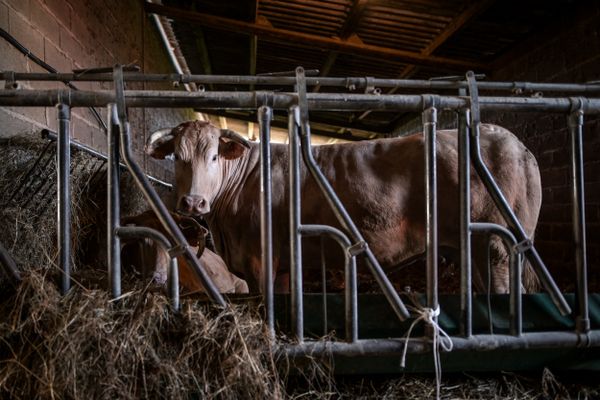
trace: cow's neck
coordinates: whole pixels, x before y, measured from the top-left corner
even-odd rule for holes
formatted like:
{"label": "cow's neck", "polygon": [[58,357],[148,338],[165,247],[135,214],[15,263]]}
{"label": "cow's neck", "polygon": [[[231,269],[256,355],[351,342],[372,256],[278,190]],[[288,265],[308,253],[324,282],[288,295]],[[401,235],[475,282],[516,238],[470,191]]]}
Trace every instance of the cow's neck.
{"label": "cow's neck", "polygon": [[222,160],[222,177],[219,191],[213,203],[213,210],[210,214],[215,218],[220,219],[224,216],[229,216],[237,214],[239,208],[244,206],[239,200],[245,181],[254,168],[258,161],[254,151],[257,147],[253,146],[240,157],[232,160]]}

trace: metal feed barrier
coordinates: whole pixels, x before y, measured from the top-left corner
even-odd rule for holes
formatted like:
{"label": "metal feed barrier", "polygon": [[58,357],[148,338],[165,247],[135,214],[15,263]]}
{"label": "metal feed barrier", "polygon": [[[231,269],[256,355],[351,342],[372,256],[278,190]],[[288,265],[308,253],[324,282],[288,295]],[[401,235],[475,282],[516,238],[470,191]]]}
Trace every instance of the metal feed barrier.
{"label": "metal feed barrier", "polygon": [[[294,359],[316,355],[331,355],[348,359],[356,357],[400,356],[406,347],[409,354],[429,353],[436,329],[428,329],[418,338],[359,338],[359,328],[356,259],[362,256],[381,289],[388,305],[401,322],[412,316],[312,157],[309,110],[332,111],[366,111],[422,112],[423,118],[426,202],[426,249],[427,283],[423,308],[431,311],[429,322],[435,326],[439,314],[437,236],[436,147],[437,109],[454,110],[458,116],[460,204],[460,260],[461,282],[458,333],[451,337],[455,352],[477,350],[600,347],[600,330],[590,329],[586,261],[582,145],[583,114],[600,114],[600,99],[585,97],[523,97],[479,96],[478,91],[521,90],[569,93],[575,96],[600,92],[600,84],[551,84],[516,82],[479,82],[471,71],[464,80],[395,80],[391,79],[306,77],[303,68],[297,68],[294,76],[236,76],[125,73],[120,65],[110,72],[90,70],[83,74],[60,73],[54,74],[2,72],[0,77],[10,83],[21,81],[113,81],[115,91],[20,90],[13,84],[0,91],[0,106],[58,106],[58,198],[59,262],[63,272],[61,286],[64,294],[70,289],[69,130],[71,107],[108,107],[108,147],[108,274],[113,297],[121,296],[120,239],[124,237],[148,237],[167,248],[172,259],[169,276],[169,291],[174,309],[180,307],[176,256],[183,255],[189,261],[212,301],[221,306],[227,305],[131,154],[126,107],[194,107],[206,110],[231,109],[257,110],[261,142],[261,244],[264,275],[261,282],[266,321],[271,335],[275,336],[276,308],[273,287],[270,128],[273,110],[287,111],[289,124],[290,256],[291,291],[290,302],[291,330],[296,343],[281,344],[280,349]],[[546,268],[535,247],[523,229],[481,158],[479,140],[480,110],[549,112],[567,114],[571,143],[573,222],[576,251],[576,291],[573,311]],[[330,236],[343,248],[346,256],[343,323],[345,334],[343,341],[305,339],[305,318],[302,279],[301,240],[303,236]],[[471,256],[471,234],[482,232],[499,237],[510,252],[509,330],[501,334],[474,334]],[[575,318],[574,329],[565,331],[523,332],[521,270],[522,256],[528,259],[559,314]],[[121,158],[168,233],[167,237],[152,229],[120,226],[118,175]],[[344,231],[328,226],[303,224],[300,218],[300,168],[301,158],[319,186]],[[230,84],[295,86],[292,92],[255,91],[243,92],[196,92],[124,90],[124,83],[134,81],[209,84]],[[470,168],[472,164],[509,227],[470,221]],[[307,93],[307,86],[358,88],[379,87],[427,90],[457,90],[459,95],[400,95],[337,93]],[[323,315],[327,314],[327,296],[323,296]]]}

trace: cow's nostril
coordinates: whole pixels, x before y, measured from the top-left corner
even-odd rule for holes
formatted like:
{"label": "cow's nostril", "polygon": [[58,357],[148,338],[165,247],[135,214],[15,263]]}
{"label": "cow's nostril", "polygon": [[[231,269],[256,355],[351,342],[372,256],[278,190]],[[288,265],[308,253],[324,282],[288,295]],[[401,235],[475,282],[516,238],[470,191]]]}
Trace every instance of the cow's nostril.
{"label": "cow's nostril", "polygon": [[201,199],[199,202],[199,206],[201,207],[205,207],[206,203],[206,200],[205,199]]}

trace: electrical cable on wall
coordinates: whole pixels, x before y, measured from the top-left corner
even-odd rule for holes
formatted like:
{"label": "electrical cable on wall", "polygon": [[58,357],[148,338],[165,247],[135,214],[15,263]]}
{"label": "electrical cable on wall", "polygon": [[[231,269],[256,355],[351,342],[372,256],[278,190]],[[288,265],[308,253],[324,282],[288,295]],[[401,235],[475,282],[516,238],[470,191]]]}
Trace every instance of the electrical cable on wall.
{"label": "electrical cable on wall", "polygon": [[[17,40],[17,39],[5,30],[0,27],[0,36],[4,39],[20,52],[38,65],[46,70],[51,73],[58,73],[57,70],[34,54]],[[89,107],[89,110],[100,125],[101,128],[106,135],[107,132],[107,127],[104,121],[98,112],[94,107]],[[74,90],[79,90],[77,87],[69,82],[63,82],[66,86]]]}

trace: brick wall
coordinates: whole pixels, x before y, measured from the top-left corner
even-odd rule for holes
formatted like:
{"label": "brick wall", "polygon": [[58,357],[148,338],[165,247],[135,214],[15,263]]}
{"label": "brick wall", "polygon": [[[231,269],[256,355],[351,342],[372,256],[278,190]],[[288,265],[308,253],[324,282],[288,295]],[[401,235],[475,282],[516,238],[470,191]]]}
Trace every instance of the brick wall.
{"label": "brick wall", "polygon": [[[68,72],[74,69],[111,66],[117,63],[137,63],[146,73],[164,73],[173,71],[152,22],[143,12],[141,2],[137,0],[0,0],[0,25],[33,53],[60,72]],[[148,172],[160,178],[170,180],[172,173],[170,164],[146,158],[141,152],[147,134],[155,129],[171,126],[191,117],[191,110],[156,110],[132,109],[129,113],[133,136],[133,146],[140,162]],[[46,127],[56,130],[56,110],[52,108],[14,108],[0,107],[0,136],[10,136],[21,133],[37,131]],[[88,109],[79,108],[72,111],[72,138],[106,153],[106,137]],[[7,42],[0,38],[0,70],[10,70],[22,72],[46,72],[41,68],[27,59]],[[64,87],[62,84],[23,82],[22,87],[43,89]],[[111,84],[77,82],[76,86],[81,89],[111,89]],[[130,88],[151,88],[145,84],[131,84]],[[169,89],[169,86],[152,85],[152,88]],[[105,109],[100,109],[101,116],[106,117]]]}
{"label": "brick wall", "polygon": [[[543,203],[536,236],[536,243],[539,251],[553,273],[566,278],[574,277],[574,251],[571,219],[570,182],[570,140],[564,115],[516,113],[489,114],[481,116],[484,121],[497,123],[510,129],[517,134],[526,145],[536,156],[540,166],[543,189]],[[491,79],[496,80],[581,83],[600,79],[600,4],[596,3],[578,14],[578,24],[567,20],[530,42],[521,55],[493,73]],[[590,278],[597,290],[600,286],[600,117],[585,115],[584,142],[584,156],[587,232],[588,263],[590,270]]]}

